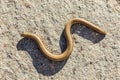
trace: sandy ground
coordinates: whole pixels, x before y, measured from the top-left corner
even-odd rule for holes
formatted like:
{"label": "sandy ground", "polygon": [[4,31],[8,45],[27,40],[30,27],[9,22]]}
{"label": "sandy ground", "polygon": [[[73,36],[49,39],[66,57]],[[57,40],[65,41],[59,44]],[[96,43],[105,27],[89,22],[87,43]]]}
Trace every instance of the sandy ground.
{"label": "sandy ground", "polygon": [[[120,23],[120,0],[0,0],[0,80],[120,80]],[[101,35],[97,33],[92,30],[87,28],[83,25],[75,24],[71,30],[74,42],[74,48],[72,53],[68,59],[64,61],[60,62],[56,62],[48,60],[47,58],[43,56],[37,45],[33,40],[24,38],[19,35],[23,32],[29,32],[34,33],[40,36],[49,51],[53,53],[60,53],[66,49],[66,41],[62,33],[64,29],[66,21],[72,18],[83,18],[89,21],[102,28],[107,32],[106,36]]]}

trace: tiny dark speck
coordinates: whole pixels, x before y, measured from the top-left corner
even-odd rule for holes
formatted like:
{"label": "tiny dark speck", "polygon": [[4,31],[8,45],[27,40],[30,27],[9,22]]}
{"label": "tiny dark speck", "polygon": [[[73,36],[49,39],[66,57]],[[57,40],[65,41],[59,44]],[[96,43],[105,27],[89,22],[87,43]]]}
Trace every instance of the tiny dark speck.
{"label": "tiny dark speck", "polygon": [[89,63],[92,64],[92,62]]}
{"label": "tiny dark speck", "polygon": [[73,68],[73,74],[75,74],[76,68]]}
{"label": "tiny dark speck", "polygon": [[42,65],[43,65],[43,63],[39,63]]}

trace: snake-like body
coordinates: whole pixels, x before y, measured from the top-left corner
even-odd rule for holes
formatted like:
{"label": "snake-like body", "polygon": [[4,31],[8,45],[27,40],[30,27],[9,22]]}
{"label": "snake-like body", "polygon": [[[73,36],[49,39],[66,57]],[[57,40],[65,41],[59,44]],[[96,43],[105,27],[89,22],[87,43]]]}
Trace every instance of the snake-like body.
{"label": "snake-like body", "polygon": [[56,54],[51,53],[47,50],[45,46],[41,40],[37,35],[32,33],[28,33],[26,32],[21,34],[22,36],[26,38],[30,38],[36,41],[39,47],[42,52],[48,59],[56,61],[60,61],[64,60],[69,57],[73,49],[73,42],[70,30],[72,25],[78,23],[79,23],[86,26],[87,27],[92,29],[104,35],[107,33],[102,29],[97,26],[96,26],[93,24],[83,19],[79,18],[75,18],[70,20],[66,23],[64,34],[67,41],[67,46],[66,50],[62,53],[58,55]]}

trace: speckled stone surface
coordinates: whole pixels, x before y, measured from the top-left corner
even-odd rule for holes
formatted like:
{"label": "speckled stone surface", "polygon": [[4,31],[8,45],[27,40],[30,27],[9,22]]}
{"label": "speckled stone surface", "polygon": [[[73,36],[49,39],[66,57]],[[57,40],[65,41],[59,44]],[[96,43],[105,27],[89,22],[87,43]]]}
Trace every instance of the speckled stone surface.
{"label": "speckled stone surface", "polygon": [[[0,80],[120,80],[120,23],[120,0],[0,0]],[[73,25],[71,31],[73,38],[74,42],[74,46],[73,51],[68,60],[60,62],[56,62],[48,60],[47,58],[43,56],[36,43],[31,39],[27,39],[20,36],[21,32],[29,32],[37,34],[42,40],[45,45],[50,52],[59,54],[66,49],[66,41],[64,37],[63,32],[65,25],[66,21],[72,18],[83,18],[89,21],[102,28],[107,32],[106,36],[101,35],[97,33],[92,30],[87,28],[83,25],[77,24]]]}

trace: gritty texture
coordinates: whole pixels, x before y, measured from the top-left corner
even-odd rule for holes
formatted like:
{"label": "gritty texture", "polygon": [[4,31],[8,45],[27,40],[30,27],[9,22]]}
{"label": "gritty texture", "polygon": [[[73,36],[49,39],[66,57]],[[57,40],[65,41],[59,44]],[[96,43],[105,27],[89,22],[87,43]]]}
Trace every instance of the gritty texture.
{"label": "gritty texture", "polygon": [[[0,0],[0,80],[120,80],[120,34],[119,36],[120,28],[120,0]],[[72,36],[74,41],[74,45],[72,53],[68,59],[64,61],[60,62],[56,62],[48,60],[47,58],[43,56],[36,43],[36,42],[30,39],[21,37],[20,34],[23,32],[29,32],[37,34],[42,40],[45,45],[50,52],[59,54],[66,49],[66,41],[63,35],[63,31],[65,26],[66,21],[72,18],[83,18],[93,23],[104,29],[107,33],[106,37],[97,33],[92,30],[87,28],[83,25],[75,24],[71,30]]]}

